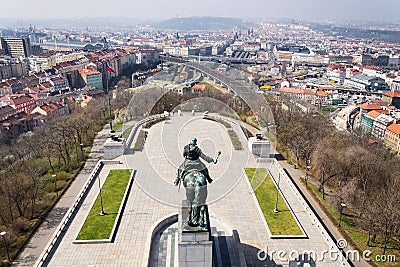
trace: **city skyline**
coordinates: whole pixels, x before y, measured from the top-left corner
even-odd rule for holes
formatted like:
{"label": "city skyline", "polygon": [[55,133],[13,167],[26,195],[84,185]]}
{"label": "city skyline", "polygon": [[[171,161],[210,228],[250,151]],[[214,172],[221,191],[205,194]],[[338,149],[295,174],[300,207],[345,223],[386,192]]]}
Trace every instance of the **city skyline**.
{"label": "city skyline", "polygon": [[306,0],[302,1],[290,0],[285,1],[285,6],[280,2],[265,2],[257,0],[246,1],[246,5],[237,0],[229,1],[225,0],[219,1],[203,0],[200,5],[190,4],[182,0],[139,2],[135,2],[124,0],[117,0],[112,2],[101,0],[97,1],[95,6],[93,3],[74,0],[69,1],[67,5],[60,5],[53,1],[47,0],[40,0],[36,1],[25,1],[23,10],[20,3],[9,1],[1,4],[2,10],[6,10],[7,17],[12,18],[51,19],[109,17],[122,18],[132,18],[140,20],[162,20],[177,17],[208,16],[242,18],[291,18],[299,20],[310,21],[332,20],[355,21],[400,22],[400,15],[398,11],[400,7],[400,2],[396,0],[381,0],[378,7],[373,0],[362,1],[358,0],[354,1],[339,0],[335,1],[319,0]]}

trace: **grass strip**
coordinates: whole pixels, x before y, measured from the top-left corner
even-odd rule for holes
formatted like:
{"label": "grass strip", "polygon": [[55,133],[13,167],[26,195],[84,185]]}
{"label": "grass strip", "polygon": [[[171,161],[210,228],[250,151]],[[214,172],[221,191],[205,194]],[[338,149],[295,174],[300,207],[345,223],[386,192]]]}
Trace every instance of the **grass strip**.
{"label": "grass strip", "polygon": [[204,116],[203,119],[211,120],[219,123],[223,125],[227,128],[230,129],[228,128],[232,128],[231,127],[230,123],[227,122],[221,119],[208,116]]}
{"label": "grass strip", "polygon": [[233,146],[235,150],[243,150],[243,148],[238,136],[234,130],[230,129],[228,129],[228,134],[231,140]]}
{"label": "grass strip", "polygon": [[235,150],[243,150],[242,144],[240,141],[238,136],[234,130],[232,130],[231,124],[221,119],[213,117],[207,116],[206,116],[202,118],[204,119],[214,121],[223,125],[227,130],[232,144]]}
{"label": "grass strip", "polygon": [[136,151],[142,151],[143,148],[147,137],[147,131],[140,130],[140,131],[136,140],[133,150]]}
{"label": "grass strip", "polygon": [[107,214],[103,216],[100,215],[101,210],[100,199],[100,195],[97,196],[96,200],[89,213],[77,237],[77,240],[93,240],[106,239],[110,238],[111,232],[114,226],[122,200],[126,190],[131,174],[131,170],[125,169],[121,170],[111,170],[108,175],[102,187],[102,195],[104,211]]}
{"label": "grass strip", "polygon": [[160,122],[164,121],[168,119],[168,117],[161,117],[154,119],[148,122],[143,125],[143,128],[147,129]]}
{"label": "grass strip", "polygon": [[278,208],[279,212],[275,213],[274,211],[276,203],[277,189],[272,179],[265,168],[245,168],[246,174],[250,182],[263,180],[260,186],[255,190],[255,194],[269,228],[272,235],[282,235],[293,236],[297,235],[302,236],[303,234],[294,217],[281,195],[278,192]]}

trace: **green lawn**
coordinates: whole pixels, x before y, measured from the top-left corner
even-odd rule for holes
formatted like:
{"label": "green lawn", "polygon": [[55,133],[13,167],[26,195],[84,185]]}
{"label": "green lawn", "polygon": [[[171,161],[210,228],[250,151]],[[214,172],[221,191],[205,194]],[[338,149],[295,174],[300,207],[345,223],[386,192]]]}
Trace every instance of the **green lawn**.
{"label": "green lawn", "polygon": [[118,130],[124,125],[125,121],[123,120],[118,122],[113,126],[113,130],[116,131]]}
{"label": "green lawn", "polygon": [[[91,240],[106,239],[110,238],[111,232],[118,214],[119,209],[131,175],[131,170],[124,169],[122,170],[111,170],[102,188],[102,193],[104,212],[107,214],[103,216],[100,215],[101,209],[100,200],[100,196],[98,195],[94,204],[91,209],[87,218],[78,235],[77,240]],[[97,188],[97,181],[95,181],[96,185],[93,186]]]}
{"label": "green lawn", "polygon": [[248,179],[253,185],[258,183],[252,183],[255,181],[262,181],[259,187],[255,189],[255,194],[265,218],[272,235],[303,235],[303,233],[299,227],[290,210],[284,201],[281,195],[278,193],[278,208],[279,212],[277,213],[274,212],[276,202],[277,188],[271,178],[268,174],[267,170],[263,168],[247,168],[245,169]]}
{"label": "green lawn", "polygon": [[336,111],[337,109],[338,108],[328,107],[319,107],[318,110],[324,114],[326,115],[331,113],[332,112]]}
{"label": "green lawn", "polygon": [[206,86],[208,90],[210,90],[212,92],[218,92],[219,90],[214,86],[213,85],[203,81],[204,82],[200,82],[200,84],[202,84]]}

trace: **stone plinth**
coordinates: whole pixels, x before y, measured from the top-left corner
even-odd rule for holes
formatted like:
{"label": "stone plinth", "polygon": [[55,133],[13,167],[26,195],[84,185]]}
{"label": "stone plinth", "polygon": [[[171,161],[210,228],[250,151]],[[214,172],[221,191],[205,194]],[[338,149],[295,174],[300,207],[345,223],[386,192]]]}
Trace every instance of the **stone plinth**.
{"label": "stone plinth", "polygon": [[251,153],[262,158],[266,158],[270,157],[270,150],[271,148],[270,143],[268,139],[264,137],[259,138],[255,137],[250,137],[248,141],[248,148]]}
{"label": "stone plinth", "polygon": [[205,227],[194,227],[188,226],[186,222],[181,218],[185,218],[188,212],[188,208],[183,205],[180,209],[178,220],[179,228],[178,256],[179,260],[179,266],[186,267],[196,267],[200,266],[205,267],[212,267],[212,251],[213,243],[211,240],[211,230],[209,222],[208,209],[206,205],[205,207],[206,219],[207,223]]}
{"label": "stone plinth", "polygon": [[124,154],[126,144],[124,138],[108,138],[104,144],[104,156],[105,160],[108,160],[113,159],[120,156]]}

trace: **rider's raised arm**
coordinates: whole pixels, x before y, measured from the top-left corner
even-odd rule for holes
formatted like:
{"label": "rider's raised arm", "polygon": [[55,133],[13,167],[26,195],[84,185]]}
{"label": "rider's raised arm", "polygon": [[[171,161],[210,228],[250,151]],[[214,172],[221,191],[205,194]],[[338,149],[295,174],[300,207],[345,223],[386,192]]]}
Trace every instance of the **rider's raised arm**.
{"label": "rider's raised arm", "polygon": [[202,149],[199,149],[200,153],[200,158],[201,158],[207,162],[209,163],[214,162],[213,158],[210,157],[204,154],[201,150]]}

